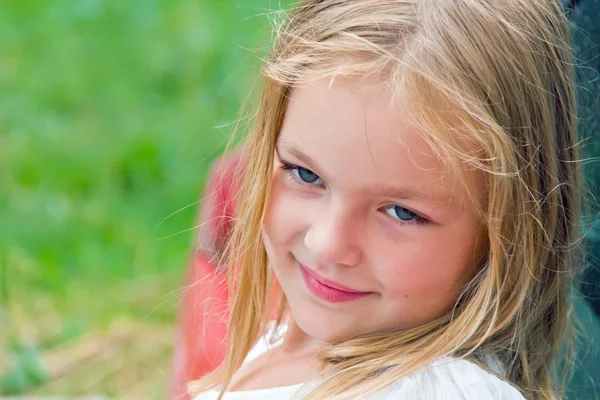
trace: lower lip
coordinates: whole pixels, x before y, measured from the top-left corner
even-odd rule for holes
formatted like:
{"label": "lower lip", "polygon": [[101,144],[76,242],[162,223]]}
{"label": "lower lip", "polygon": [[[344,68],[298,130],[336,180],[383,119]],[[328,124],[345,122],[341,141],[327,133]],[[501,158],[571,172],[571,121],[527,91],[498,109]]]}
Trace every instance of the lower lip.
{"label": "lower lip", "polygon": [[348,292],[333,288],[322,283],[310,274],[304,267],[300,266],[300,269],[305,283],[309,290],[316,296],[329,302],[336,303],[349,301],[358,299],[373,294],[370,292]]}

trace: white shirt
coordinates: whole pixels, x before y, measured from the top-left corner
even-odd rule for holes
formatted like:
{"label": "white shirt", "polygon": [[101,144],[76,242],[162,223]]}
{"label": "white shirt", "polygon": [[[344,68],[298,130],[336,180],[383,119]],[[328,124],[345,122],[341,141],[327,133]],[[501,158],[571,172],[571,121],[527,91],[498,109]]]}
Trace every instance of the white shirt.
{"label": "white shirt", "polygon": [[[401,378],[397,381],[384,389],[360,398],[367,400],[417,399],[430,400],[524,400],[523,395],[509,383],[489,373],[475,364],[467,360],[449,357],[444,357],[433,362],[426,368]],[[307,391],[315,382],[267,389],[227,392],[222,400],[285,400],[302,398],[302,393]],[[268,342],[269,333],[261,338],[250,352],[245,360],[244,365],[282,343],[283,337],[272,343]],[[193,400],[216,400],[219,394],[215,389],[196,395]]]}

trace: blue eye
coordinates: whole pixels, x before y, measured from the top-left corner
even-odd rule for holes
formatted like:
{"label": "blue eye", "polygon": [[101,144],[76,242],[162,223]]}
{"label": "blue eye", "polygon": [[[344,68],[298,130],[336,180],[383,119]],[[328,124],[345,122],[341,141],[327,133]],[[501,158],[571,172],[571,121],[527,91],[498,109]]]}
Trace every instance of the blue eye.
{"label": "blue eye", "polygon": [[324,183],[320,177],[312,171],[302,167],[296,165],[284,163],[281,167],[283,170],[291,171],[291,173],[295,179],[301,181],[297,183],[302,183],[312,185],[322,186]]}
{"label": "blue eye", "polygon": [[293,170],[295,174],[295,175],[303,181],[307,183],[314,183],[320,179],[318,175],[311,171],[302,167],[297,167]]}
{"label": "blue eye", "polygon": [[403,207],[396,205],[391,205],[385,208],[386,213],[396,219],[398,223],[424,223],[427,221],[415,213]]}

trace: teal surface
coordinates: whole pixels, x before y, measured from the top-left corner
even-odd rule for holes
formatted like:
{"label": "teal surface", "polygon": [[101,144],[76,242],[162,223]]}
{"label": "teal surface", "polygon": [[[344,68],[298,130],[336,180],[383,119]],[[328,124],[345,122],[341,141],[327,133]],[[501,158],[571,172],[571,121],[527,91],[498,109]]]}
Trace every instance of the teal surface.
{"label": "teal surface", "polygon": [[600,399],[600,322],[597,317],[591,309],[589,303],[579,296],[575,299],[575,312],[579,328],[576,358],[570,361],[574,367],[574,372],[568,385],[566,390],[565,397],[570,400],[586,399]]}
{"label": "teal surface", "polygon": [[[590,229],[586,239],[587,252],[586,259],[588,266],[580,286],[585,299],[578,298],[575,303],[576,317],[581,323],[580,343],[577,349],[577,356],[573,378],[568,387],[566,395],[569,400],[582,399],[586,400],[600,398],[600,324],[598,315],[600,311],[600,231],[597,226],[600,207],[597,199],[600,199],[600,162],[594,161],[584,164],[585,177],[591,193],[586,196],[588,210],[585,217],[586,226]],[[578,113],[580,124],[579,128],[580,136],[583,140],[582,159],[592,159],[600,157],[600,83],[599,79],[600,63],[600,0],[580,0],[571,17],[575,26],[573,39],[577,60],[579,95]]]}

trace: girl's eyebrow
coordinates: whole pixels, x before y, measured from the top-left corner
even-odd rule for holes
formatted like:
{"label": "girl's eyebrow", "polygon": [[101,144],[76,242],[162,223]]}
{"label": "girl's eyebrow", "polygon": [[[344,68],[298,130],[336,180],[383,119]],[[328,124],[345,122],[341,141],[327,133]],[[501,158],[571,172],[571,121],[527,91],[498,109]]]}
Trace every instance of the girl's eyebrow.
{"label": "girl's eyebrow", "polygon": [[[368,190],[383,196],[404,200],[415,200],[438,204],[444,204],[449,205],[454,198],[451,193],[439,191],[423,191],[416,188],[400,188],[388,185],[377,185],[379,186],[370,187]],[[318,164],[314,159],[297,149],[281,144],[279,140],[276,145],[276,153],[281,159],[280,152],[280,147],[303,163],[312,170],[319,171]]]}
{"label": "girl's eyebrow", "polygon": [[374,190],[384,196],[405,200],[413,200],[424,201],[429,203],[449,205],[454,198],[451,194],[442,192],[426,192],[413,188],[399,188],[386,185],[374,188]]}
{"label": "girl's eyebrow", "polygon": [[282,142],[278,141],[276,145],[276,153],[281,159],[280,154],[280,147],[285,150],[285,152],[289,153],[293,156],[301,161],[312,170],[319,170],[318,166],[315,160],[309,156],[298,150],[292,147],[289,147],[284,144],[279,144]]}

